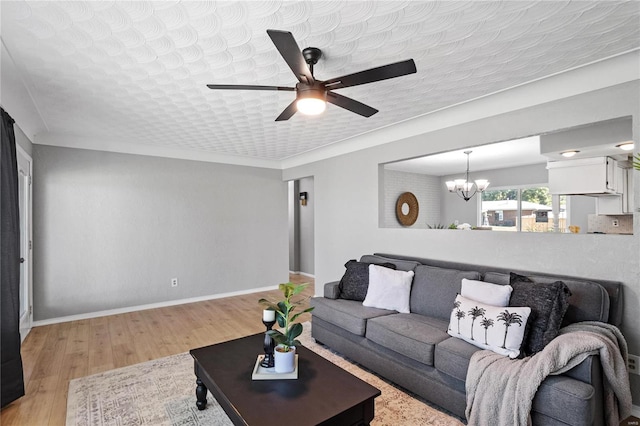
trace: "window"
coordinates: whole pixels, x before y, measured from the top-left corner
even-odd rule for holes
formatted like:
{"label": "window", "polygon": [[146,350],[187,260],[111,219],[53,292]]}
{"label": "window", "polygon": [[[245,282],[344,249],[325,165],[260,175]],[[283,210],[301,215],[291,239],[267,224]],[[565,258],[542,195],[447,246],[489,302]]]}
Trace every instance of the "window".
{"label": "window", "polygon": [[484,191],[479,198],[479,226],[488,227],[495,231],[530,232],[553,232],[557,228],[564,229],[566,220],[566,212],[564,207],[566,203],[565,197],[560,197],[558,204],[557,224],[554,215],[552,197],[546,186],[499,188]]}

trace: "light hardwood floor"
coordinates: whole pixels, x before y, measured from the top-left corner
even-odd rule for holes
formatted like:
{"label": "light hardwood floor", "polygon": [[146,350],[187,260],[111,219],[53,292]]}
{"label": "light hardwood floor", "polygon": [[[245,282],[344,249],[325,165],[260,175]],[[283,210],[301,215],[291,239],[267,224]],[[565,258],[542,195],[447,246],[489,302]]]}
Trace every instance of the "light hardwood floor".
{"label": "light hardwood floor", "polygon": [[[22,345],[22,355],[26,395],[3,409],[0,416],[0,425],[5,426],[28,426],[65,425],[68,384],[72,379],[171,355],[181,353],[196,348],[264,331],[264,326],[261,321],[263,307],[257,303],[258,298],[280,301],[282,294],[277,290],[232,297],[103,317],[44,326],[33,328]],[[301,296],[310,297],[314,292],[314,279],[304,276],[291,274],[290,281],[300,283],[310,283]],[[301,322],[310,320],[310,313],[300,317]]]}

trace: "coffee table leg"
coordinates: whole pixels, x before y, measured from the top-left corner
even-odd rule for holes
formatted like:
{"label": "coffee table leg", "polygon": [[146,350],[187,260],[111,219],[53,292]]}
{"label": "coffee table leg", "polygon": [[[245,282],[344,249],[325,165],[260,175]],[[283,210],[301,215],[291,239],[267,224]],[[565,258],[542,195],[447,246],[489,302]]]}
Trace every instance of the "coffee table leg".
{"label": "coffee table leg", "polygon": [[208,390],[200,378],[197,378],[196,381],[197,386],[196,389],[196,394],[197,400],[196,405],[199,410],[204,410],[206,407],[207,401],[206,399]]}

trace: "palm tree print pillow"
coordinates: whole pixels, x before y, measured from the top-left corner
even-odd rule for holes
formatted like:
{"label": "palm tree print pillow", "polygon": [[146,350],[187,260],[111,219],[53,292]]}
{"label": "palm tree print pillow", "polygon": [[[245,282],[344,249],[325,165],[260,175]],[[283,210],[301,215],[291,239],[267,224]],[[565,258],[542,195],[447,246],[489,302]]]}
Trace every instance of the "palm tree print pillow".
{"label": "palm tree print pillow", "polygon": [[478,347],[493,351],[499,354],[515,358],[519,357],[525,332],[526,325],[532,309],[528,307],[501,307],[488,305],[457,294],[451,314],[448,332],[452,337],[460,338]]}

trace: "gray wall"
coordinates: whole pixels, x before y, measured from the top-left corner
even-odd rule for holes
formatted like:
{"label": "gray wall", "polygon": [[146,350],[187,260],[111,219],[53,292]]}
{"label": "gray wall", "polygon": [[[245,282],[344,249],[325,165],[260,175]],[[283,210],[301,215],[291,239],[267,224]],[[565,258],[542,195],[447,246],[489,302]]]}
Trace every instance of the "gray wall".
{"label": "gray wall", "polygon": [[383,169],[384,176],[383,177],[384,197],[383,210],[383,226],[391,228],[404,228],[397,219],[396,214],[396,205],[398,197],[405,192],[412,192],[418,201],[418,218],[411,228],[418,228],[427,229],[429,225],[436,225],[441,223],[440,208],[440,180],[438,177],[422,174]]}
{"label": "gray wall", "polygon": [[[75,149],[34,145],[34,319],[39,320],[111,309],[274,286],[288,279],[287,254],[287,188],[279,170],[275,170]],[[172,277],[179,278],[179,286],[173,289],[169,283]]]}
{"label": "gray wall", "polygon": [[[315,202],[313,177],[309,177],[298,180],[293,180],[288,182],[289,231],[289,271],[296,273],[301,273],[314,276],[314,247],[315,243],[314,238],[315,229],[314,214],[314,206]],[[302,206],[299,199],[300,192],[308,192],[307,206]]]}
{"label": "gray wall", "polygon": [[596,123],[574,129],[564,130],[540,136],[540,150],[542,154],[548,153],[559,152],[572,149],[579,149],[604,145],[612,146],[618,143],[628,141],[632,139],[632,121],[630,117],[626,117],[604,122]]}
{"label": "gray wall", "polygon": [[29,156],[32,156],[33,149],[33,145],[32,143],[19,126],[17,122],[14,125],[14,130],[16,142]]}
{"label": "gray wall", "polygon": [[300,244],[299,219],[298,180],[287,182],[288,186],[288,224],[289,230],[288,234],[289,238],[289,271],[296,273],[300,271]]}
{"label": "gray wall", "polygon": [[[314,230],[315,226],[314,215],[315,203],[314,180],[312,176],[298,180],[298,193],[296,194],[297,204],[299,211],[299,255],[300,265],[299,272],[310,275],[314,275],[314,253],[315,239]],[[307,206],[302,206],[298,198],[299,192],[308,192]]]}
{"label": "gray wall", "polygon": [[[455,149],[465,148],[469,141],[479,144],[508,140],[618,117],[633,116],[634,141],[640,141],[640,108],[637,95],[640,90],[640,82],[633,82],[624,84],[442,129],[348,154],[285,170],[284,179],[291,179],[311,175],[315,176],[316,204],[316,293],[321,295],[323,283],[339,279],[344,272],[344,262],[364,254],[381,251],[447,260],[455,259],[463,262],[623,281],[625,303],[622,329],[628,341],[631,353],[640,354],[640,329],[638,325],[637,308],[640,304],[640,231],[633,236],[580,234],[571,236],[545,233],[459,232],[440,230],[425,232],[379,227],[378,196],[379,164]],[[640,405],[640,377],[632,374],[631,379],[635,405]],[[640,173],[635,173],[636,209],[639,203]],[[634,226],[639,230],[640,214],[635,213]],[[354,193],[358,195],[358,202],[353,202]],[[348,214],[344,214],[345,206],[349,206]]]}

